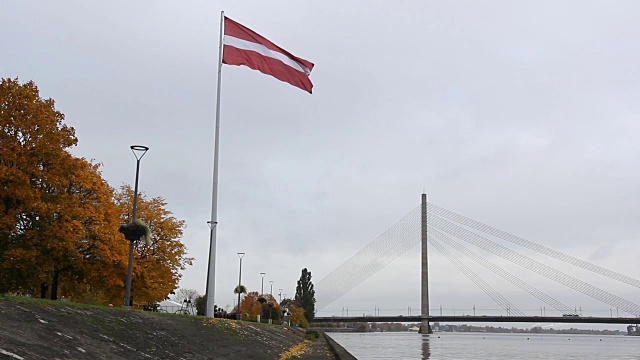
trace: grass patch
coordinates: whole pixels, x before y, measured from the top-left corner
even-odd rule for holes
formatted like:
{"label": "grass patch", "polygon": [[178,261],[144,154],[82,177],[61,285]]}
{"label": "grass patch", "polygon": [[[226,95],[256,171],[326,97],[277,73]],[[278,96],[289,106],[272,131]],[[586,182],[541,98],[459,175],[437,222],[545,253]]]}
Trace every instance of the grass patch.
{"label": "grass patch", "polygon": [[73,308],[80,309],[92,309],[111,310],[115,310],[119,311],[124,310],[130,311],[132,309],[126,309],[123,307],[110,307],[102,305],[81,303],[72,302],[68,301],[44,299],[31,297],[21,296],[17,296],[2,294],[4,295],[0,295],[0,300],[14,303],[23,304],[43,305],[52,306],[57,306]]}

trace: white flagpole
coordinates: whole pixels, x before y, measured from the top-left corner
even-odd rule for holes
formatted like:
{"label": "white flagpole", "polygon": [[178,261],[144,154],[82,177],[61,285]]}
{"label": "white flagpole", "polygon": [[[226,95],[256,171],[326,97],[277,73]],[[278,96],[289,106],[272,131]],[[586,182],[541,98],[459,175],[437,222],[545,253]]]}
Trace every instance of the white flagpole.
{"label": "white flagpole", "polygon": [[209,317],[214,317],[215,285],[216,238],[217,220],[218,173],[219,142],[220,124],[221,76],[223,53],[224,19],[224,11],[221,11],[219,46],[219,58],[217,76],[218,76],[217,83],[216,118],[215,129],[214,152],[213,174],[212,195],[211,219],[209,223],[210,227],[210,243],[206,290],[206,311],[205,315]]}

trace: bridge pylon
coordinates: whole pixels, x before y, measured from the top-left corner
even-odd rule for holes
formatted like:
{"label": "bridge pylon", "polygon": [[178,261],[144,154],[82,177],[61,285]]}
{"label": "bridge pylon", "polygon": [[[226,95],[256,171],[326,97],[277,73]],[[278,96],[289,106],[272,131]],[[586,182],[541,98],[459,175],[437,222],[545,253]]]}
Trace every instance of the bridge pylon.
{"label": "bridge pylon", "polygon": [[427,214],[427,196],[424,192],[421,197],[421,273],[421,315],[423,318],[419,332],[422,333],[431,334],[432,330],[427,319],[429,316],[429,307],[428,264],[427,237],[428,233]]}

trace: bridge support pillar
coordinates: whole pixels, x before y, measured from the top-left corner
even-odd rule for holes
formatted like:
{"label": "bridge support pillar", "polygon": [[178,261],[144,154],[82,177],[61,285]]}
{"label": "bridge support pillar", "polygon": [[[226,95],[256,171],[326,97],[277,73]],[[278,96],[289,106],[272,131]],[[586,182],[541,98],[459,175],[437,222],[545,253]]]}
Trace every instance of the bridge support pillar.
{"label": "bridge support pillar", "polygon": [[426,320],[423,320],[420,329],[420,333],[432,334],[432,330],[427,319],[429,316],[428,269],[427,236],[428,232],[427,225],[427,195],[423,193],[421,199],[421,275],[421,316]]}

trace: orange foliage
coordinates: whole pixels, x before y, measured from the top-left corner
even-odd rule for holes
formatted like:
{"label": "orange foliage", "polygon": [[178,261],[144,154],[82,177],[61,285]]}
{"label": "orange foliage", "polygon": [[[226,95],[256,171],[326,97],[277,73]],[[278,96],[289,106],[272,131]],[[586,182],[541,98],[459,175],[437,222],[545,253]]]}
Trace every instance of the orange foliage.
{"label": "orange foliage", "polygon": [[289,307],[290,319],[291,323],[304,328],[308,327],[309,324],[305,316],[305,313],[303,308],[299,306],[295,305],[293,305]]}
{"label": "orange foliage", "polygon": [[32,81],[20,86],[17,80],[3,79],[0,85],[0,203],[0,269],[0,292],[10,291],[35,295],[39,293],[43,296],[50,290],[52,299],[57,298],[57,291],[62,277],[71,273],[73,278],[80,281],[88,275],[84,266],[93,259],[102,258],[101,249],[102,241],[113,241],[115,233],[104,228],[117,212],[112,200],[112,190],[99,174],[99,166],[70,154],[67,149],[77,143],[74,129],[63,124],[64,115],[55,110],[53,100],[40,98],[36,85]]}
{"label": "orange foliage", "polygon": [[[166,209],[167,202],[161,197],[148,198],[143,191],[138,193],[137,217],[145,222],[151,230],[151,241],[148,246],[142,241],[135,242],[132,288],[135,303],[145,303],[163,300],[169,292],[176,289],[181,276],[180,271],[185,269],[187,265],[192,265],[193,258],[186,257],[186,248],[181,241],[186,221],[175,218],[170,211]],[[122,185],[114,198],[120,209],[122,223],[129,223],[133,204],[133,189],[128,185]],[[121,234],[122,242],[126,242]]]}
{"label": "orange foliage", "polygon": [[[131,211],[131,188],[125,185],[116,194],[101,176],[98,165],[74,156],[67,150],[77,143],[74,129],[63,124],[64,115],[55,109],[53,100],[40,98],[37,86],[32,82],[21,84],[16,80],[2,79],[0,86],[0,293],[9,292],[35,296],[65,297],[78,301],[98,303],[123,303],[128,257],[128,242],[117,230]],[[140,217],[148,223],[153,234],[152,245],[136,244],[133,290],[136,302],[151,302],[162,299],[175,288],[180,277],[179,271],[191,264],[191,259],[186,257],[186,249],[180,241],[185,224],[171,216],[162,198],[146,199],[143,194],[138,204]]]}
{"label": "orange foliage", "polygon": [[[248,293],[241,301],[240,309],[242,313],[242,318],[245,320],[257,321],[257,315],[261,315],[261,320],[264,321],[270,318],[279,321],[282,317],[283,309],[273,296],[267,293],[261,296],[265,298],[266,302],[263,304],[257,300],[261,297],[257,291],[253,291]],[[272,306],[269,305],[271,302]]]}
{"label": "orange foliage", "polygon": [[257,321],[257,315],[261,315],[261,303],[258,301],[259,295],[257,291],[252,291],[245,295],[241,302],[240,311],[244,320],[248,320]]}

